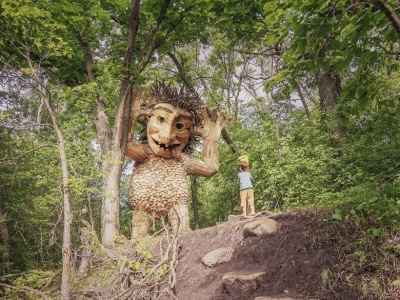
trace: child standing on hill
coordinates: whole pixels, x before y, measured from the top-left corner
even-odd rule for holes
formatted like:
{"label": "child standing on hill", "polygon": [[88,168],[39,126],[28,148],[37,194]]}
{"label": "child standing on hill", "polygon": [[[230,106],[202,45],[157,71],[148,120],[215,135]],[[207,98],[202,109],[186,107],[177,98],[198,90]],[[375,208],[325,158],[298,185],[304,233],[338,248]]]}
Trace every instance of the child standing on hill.
{"label": "child standing on hill", "polygon": [[242,212],[241,216],[246,216],[247,214],[246,209],[248,204],[249,207],[250,205],[250,214],[248,215],[254,215],[255,213],[254,200],[254,195],[253,184],[252,184],[254,180],[252,176],[249,171],[249,166],[247,162],[245,161],[241,161],[239,165],[239,168],[240,172],[238,173],[238,177],[240,188],[240,196],[241,202]]}

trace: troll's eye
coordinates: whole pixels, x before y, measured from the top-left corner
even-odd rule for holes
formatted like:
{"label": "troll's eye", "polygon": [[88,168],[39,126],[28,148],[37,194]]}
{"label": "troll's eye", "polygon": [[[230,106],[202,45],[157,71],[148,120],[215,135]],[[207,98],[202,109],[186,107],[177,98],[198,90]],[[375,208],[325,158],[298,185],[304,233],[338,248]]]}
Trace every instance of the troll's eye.
{"label": "troll's eye", "polygon": [[183,130],[185,128],[183,123],[176,123],[176,129],[179,130]]}
{"label": "troll's eye", "polygon": [[159,116],[157,119],[157,122],[161,124],[165,122],[165,121],[164,117]]}

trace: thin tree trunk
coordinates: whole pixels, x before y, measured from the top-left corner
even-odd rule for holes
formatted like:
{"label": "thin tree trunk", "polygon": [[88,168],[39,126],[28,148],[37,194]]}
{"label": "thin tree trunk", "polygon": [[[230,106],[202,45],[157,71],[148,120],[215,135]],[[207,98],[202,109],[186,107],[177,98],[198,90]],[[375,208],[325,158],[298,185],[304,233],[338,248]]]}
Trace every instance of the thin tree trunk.
{"label": "thin tree trunk", "polygon": [[[113,245],[115,236],[119,235],[120,231],[119,220],[119,187],[120,179],[116,174],[120,174],[122,169],[121,156],[116,155],[113,152],[117,145],[113,144],[113,136],[106,112],[106,104],[103,96],[98,90],[98,99],[95,125],[99,140],[100,146],[103,156],[102,162],[103,182],[102,204],[101,215],[101,240],[104,245]],[[87,77],[88,82],[95,82],[96,78],[93,68],[93,58],[89,44],[85,41],[83,36],[78,31],[77,37],[84,53]],[[118,106],[115,125],[116,128],[122,119],[121,110],[121,102]]]}
{"label": "thin tree trunk", "polygon": [[81,240],[83,248],[81,256],[81,261],[77,274],[78,278],[80,278],[87,273],[90,268],[92,260],[92,252],[89,247],[90,245],[90,233],[93,229],[91,225],[87,222],[87,221],[83,220],[82,221],[84,225],[81,229]]}
{"label": "thin tree trunk", "polygon": [[71,250],[71,229],[72,215],[70,211],[70,199],[68,164],[65,146],[65,141],[57,123],[57,118],[51,104],[50,93],[46,90],[47,80],[37,87],[42,94],[42,98],[46,106],[51,118],[53,127],[57,135],[59,144],[58,148],[61,161],[62,177],[62,186],[64,217],[62,253],[62,267],[61,290],[61,297],[66,300],[69,299],[69,289]]}
{"label": "thin tree trunk", "polygon": [[90,225],[92,229],[93,231],[95,227],[94,223],[93,214],[91,207],[92,207],[91,202],[91,198],[92,194],[89,192],[87,192],[86,196],[88,203],[88,210],[90,222]]}
{"label": "thin tree trunk", "polygon": [[139,25],[139,16],[140,0],[131,0],[132,6],[129,19],[126,51],[125,52],[123,62],[123,78],[121,82],[119,100],[115,116],[115,123],[112,132],[110,159],[112,163],[109,167],[108,171],[104,176],[104,198],[102,204],[102,211],[101,216],[102,224],[101,237],[103,245],[113,245],[115,237],[120,234],[119,211],[120,204],[119,201],[119,193],[122,170],[122,163],[124,156],[128,134],[129,114],[131,102],[130,99],[132,87],[130,83],[131,67],[133,52],[137,30]]}
{"label": "thin tree trunk", "polygon": [[36,124],[40,126],[37,126],[37,131],[40,131],[41,120],[41,116],[44,103],[43,103],[42,99],[41,99],[37,112],[36,120]]}
{"label": "thin tree trunk", "polygon": [[3,267],[2,274],[4,275],[9,273],[10,271],[9,256],[9,249],[10,251],[9,244],[9,233],[6,221],[7,213],[3,213],[0,209],[0,232],[4,243],[4,247],[2,257],[2,263]]}
{"label": "thin tree trunk", "polygon": [[200,228],[199,223],[198,201],[197,192],[197,177],[195,176],[190,176],[191,182],[192,204],[193,203],[194,218],[195,224],[195,229],[199,229]]}
{"label": "thin tree trunk", "polygon": [[299,86],[297,89],[300,99],[302,103],[307,116],[308,120],[311,120],[311,117],[309,109],[305,98],[301,88]]}

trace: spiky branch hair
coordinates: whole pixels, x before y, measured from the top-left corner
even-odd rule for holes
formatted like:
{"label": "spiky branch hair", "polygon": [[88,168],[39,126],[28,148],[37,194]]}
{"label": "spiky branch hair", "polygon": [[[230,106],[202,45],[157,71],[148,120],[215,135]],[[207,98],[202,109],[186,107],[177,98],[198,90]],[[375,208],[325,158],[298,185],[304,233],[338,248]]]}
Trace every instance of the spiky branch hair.
{"label": "spiky branch hair", "polygon": [[154,98],[155,102],[153,105],[160,103],[165,103],[173,105],[178,108],[184,109],[188,111],[193,115],[195,124],[198,124],[201,118],[199,114],[200,109],[204,104],[197,92],[192,90],[183,88],[173,87],[162,82],[157,82],[151,90],[151,96]]}

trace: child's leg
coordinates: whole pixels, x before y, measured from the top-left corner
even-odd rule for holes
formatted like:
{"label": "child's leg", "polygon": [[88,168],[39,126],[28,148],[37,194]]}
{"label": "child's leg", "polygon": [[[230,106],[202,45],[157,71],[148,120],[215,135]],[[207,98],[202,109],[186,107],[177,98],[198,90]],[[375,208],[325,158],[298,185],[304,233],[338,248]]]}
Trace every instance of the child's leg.
{"label": "child's leg", "polygon": [[247,197],[246,190],[242,191],[240,191],[240,195],[242,211],[242,216],[246,216],[246,199]]}
{"label": "child's leg", "polygon": [[250,208],[250,215],[254,215],[255,213],[254,196],[254,191],[253,189],[249,189],[248,192],[248,201]]}

